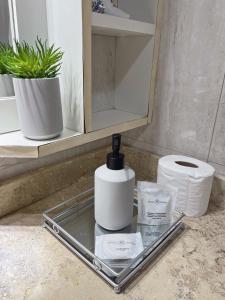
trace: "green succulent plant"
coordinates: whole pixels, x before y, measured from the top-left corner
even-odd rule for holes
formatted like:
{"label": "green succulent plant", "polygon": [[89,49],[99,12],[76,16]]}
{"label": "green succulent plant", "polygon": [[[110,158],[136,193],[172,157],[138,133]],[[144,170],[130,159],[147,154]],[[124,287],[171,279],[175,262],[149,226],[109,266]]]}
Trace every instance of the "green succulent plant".
{"label": "green succulent plant", "polygon": [[38,37],[36,41],[34,47],[30,45],[25,41],[19,42],[15,42],[15,48],[14,55],[8,58],[6,65],[7,70],[15,77],[20,78],[28,78],[26,79],[35,78],[52,78],[57,76],[61,67],[61,61],[63,56],[63,52],[59,48],[55,48],[54,44],[50,46],[47,45],[47,41],[43,42]]}
{"label": "green succulent plant", "polygon": [[12,58],[14,54],[12,46],[11,46],[7,43],[0,42],[0,74],[8,74],[10,73],[7,67],[7,61],[11,58]]}

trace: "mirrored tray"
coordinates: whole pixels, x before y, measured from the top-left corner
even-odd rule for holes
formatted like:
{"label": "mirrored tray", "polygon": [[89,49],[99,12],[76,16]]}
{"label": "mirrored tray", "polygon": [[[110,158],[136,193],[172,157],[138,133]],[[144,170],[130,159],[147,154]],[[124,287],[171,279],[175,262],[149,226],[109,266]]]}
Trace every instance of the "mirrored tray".
{"label": "mirrored tray", "polygon": [[[174,212],[168,225],[155,226],[143,225],[137,223],[137,199],[134,199],[134,211],[132,223],[124,229],[119,231],[108,231],[96,224],[94,217],[94,188],[87,191],[48,210],[43,214],[44,218],[44,226],[74,253],[111,285],[114,287],[115,292],[119,293],[126,283],[132,279],[138,271],[139,271],[157,255],[169,241],[183,231],[184,227],[182,222],[183,214],[178,212]],[[95,241],[97,236],[101,235],[121,233],[136,233],[140,232],[142,238],[143,250],[134,259],[112,260],[103,260],[95,255]]]}

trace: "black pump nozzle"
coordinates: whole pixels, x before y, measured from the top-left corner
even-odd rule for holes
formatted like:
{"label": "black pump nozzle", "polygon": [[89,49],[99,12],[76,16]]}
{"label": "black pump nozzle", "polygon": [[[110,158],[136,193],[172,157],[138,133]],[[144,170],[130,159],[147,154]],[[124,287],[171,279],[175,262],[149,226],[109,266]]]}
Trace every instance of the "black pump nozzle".
{"label": "black pump nozzle", "polygon": [[112,149],[114,154],[118,154],[120,149],[121,139],[121,134],[113,134],[112,137]]}
{"label": "black pump nozzle", "polygon": [[121,135],[119,134],[113,134],[112,137],[112,150],[114,151],[108,154],[107,155],[107,167],[112,170],[120,170],[124,168],[124,154],[120,153]]}

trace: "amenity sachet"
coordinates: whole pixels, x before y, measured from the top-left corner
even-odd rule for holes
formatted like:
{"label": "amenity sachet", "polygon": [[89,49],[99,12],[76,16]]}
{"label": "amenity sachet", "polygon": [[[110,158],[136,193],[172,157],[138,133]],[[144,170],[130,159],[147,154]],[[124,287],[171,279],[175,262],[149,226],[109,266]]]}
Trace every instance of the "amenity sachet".
{"label": "amenity sachet", "polygon": [[96,236],[95,245],[95,255],[100,258],[103,259],[111,259],[109,260],[116,259],[132,259],[139,255],[143,250],[143,246],[142,239],[140,232],[136,233],[126,234],[111,234]]}
{"label": "amenity sachet", "polygon": [[170,223],[171,216],[171,212],[173,207],[174,193],[168,188],[158,184],[149,182],[139,181],[137,186],[138,192],[138,223],[142,224],[151,225],[164,225]]}

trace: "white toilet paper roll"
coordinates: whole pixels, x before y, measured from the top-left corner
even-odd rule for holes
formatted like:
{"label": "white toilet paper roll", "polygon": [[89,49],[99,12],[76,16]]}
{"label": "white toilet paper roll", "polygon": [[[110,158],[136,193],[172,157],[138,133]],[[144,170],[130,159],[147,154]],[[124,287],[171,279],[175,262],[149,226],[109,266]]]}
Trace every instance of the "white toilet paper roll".
{"label": "white toilet paper roll", "polygon": [[213,167],[206,163],[196,159],[184,156],[178,155],[168,155],[159,159],[158,168],[157,183],[159,183],[175,189],[176,189],[177,193],[176,192],[175,209],[184,212],[188,216],[198,217],[203,215],[207,211],[212,185],[213,177],[215,170]]}

